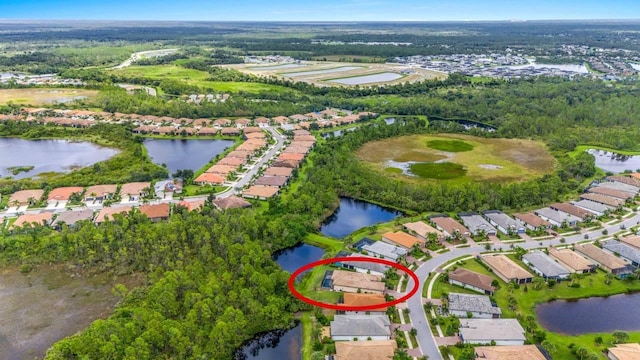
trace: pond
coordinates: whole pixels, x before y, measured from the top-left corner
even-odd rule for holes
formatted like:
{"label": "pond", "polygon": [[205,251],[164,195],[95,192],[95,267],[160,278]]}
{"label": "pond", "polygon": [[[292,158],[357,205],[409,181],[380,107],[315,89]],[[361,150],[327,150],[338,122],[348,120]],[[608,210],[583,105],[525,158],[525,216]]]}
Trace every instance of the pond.
{"label": "pond", "polygon": [[301,360],[302,327],[299,325],[289,330],[280,330],[269,332],[258,337],[239,349],[235,356],[235,360],[248,360],[252,359],[259,360]]}
{"label": "pond", "polygon": [[235,143],[231,140],[179,139],[145,139],[144,144],[152,161],[158,164],[165,164],[171,174],[181,169],[190,169],[196,171],[206,164],[213,158]]}
{"label": "pond", "polygon": [[607,172],[617,173],[621,173],[627,170],[635,171],[640,168],[640,155],[630,156],[602,150],[592,149],[588,149],[587,152],[595,157],[595,162],[596,166]]}
{"label": "pond", "polygon": [[347,85],[359,85],[373,83],[386,82],[396,80],[404,77],[400,74],[391,72],[383,72],[385,73],[374,74],[368,75],[358,76],[328,80],[326,81]]}
{"label": "pond", "polygon": [[[100,146],[89,142],[80,142],[65,140],[29,140],[14,138],[0,138],[0,177],[10,176],[16,179],[28,178],[46,172],[70,172],[71,170],[91,165],[98,162],[106,160],[117,154],[119,150]],[[20,167],[31,170],[17,172]],[[13,173],[14,168],[17,173]]]}
{"label": "pond", "polygon": [[320,231],[323,235],[336,238],[343,238],[358,229],[382,222],[388,222],[403,214],[401,212],[386,208],[364,201],[347,198],[341,198],[340,205],[331,216],[324,221]]}
{"label": "pond", "polygon": [[325,251],[321,248],[311,245],[302,243],[293,247],[285,249],[274,254],[275,261],[287,272],[292,273],[299,268],[310,263],[321,259]]}
{"label": "pond", "polygon": [[316,70],[312,71],[298,72],[286,73],[282,75],[290,77],[303,76],[307,76],[323,74],[328,74],[332,73],[349,71],[361,68],[362,67],[354,66],[345,66],[343,67],[342,67],[327,69]]}
{"label": "pond", "polygon": [[612,332],[616,330],[635,331],[640,331],[640,312],[634,310],[640,301],[640,293],[624,294],[607,297],[597,297],[572,301],[559,300],[545,303],[537,306],[535,310],[540,324],[547,330],[563,334],[572,335],[600,332]]}

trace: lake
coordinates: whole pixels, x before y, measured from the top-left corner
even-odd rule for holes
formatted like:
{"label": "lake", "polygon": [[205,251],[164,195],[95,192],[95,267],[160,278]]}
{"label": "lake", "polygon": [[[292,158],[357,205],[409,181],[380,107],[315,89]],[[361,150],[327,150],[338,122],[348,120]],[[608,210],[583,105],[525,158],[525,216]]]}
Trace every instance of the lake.
{"label": "lake", "polygon": [[289,330],[280,330],[274,331],[264,334],[253,340],[239,350],[235,356],[235,360],[248,360],[252,359],[259,360],[301,360],[302,327],[299,325]]}
{"label": "lake", "polygon": [[400,212],[364,201],[347,198],[341,198],[340,205],[331,216],[324,221],[320,231],[323,235],[336,238],[342,238],[361,228],[376,224],[382,222],[389,222],[402,214]]}
{"label": "lake", "polygon": [[328,74],[332,73],[349,71],[361,68],[362,67],[354,66],[346,66],[342,67],[327,69],[323,69],[311,71],[286,73],[282,75],[290,77],[303,76],[307,76],[323,74]]}
{"label": "lake", "polygon": [[158,164],[165,164],[171,174],[181,169],[190,169],[196,171],[205,165],[213,158],[235,143],[231,140],[179,139],[145,139],[144,144],[152,161]]}
{"label": "lake", "polygon": [[[100,146],[89,142],[62,140],[29,140],[14,138],[0,138],[0,177],[11,176],[15,179],[29,178],[41,173],[50,172],[69,172],[74,169],[92,165],[98,162],[106,160],[117,154],[119,150]],[[21,172],[15,175],[7,168],[33,165],[33,169],[27,172]]]}
{"label": "lake", "polygon": [[325,252],[323,249],[312,245],[302,243],[293,247],[285,249],[274,254],[275,261],[287,272],[292,273],[299,268],[314,261],[320,260]]}
{"label": "lake", "polygon": [[640,293],[624,294],[607,297],[597,297],[572,301],[558,300],[538,305],[535,309],[540,325],[547,330],[563,334],[572,335],[600,332],[612,332],[616,330],[635,331],[640,331],[640,312],[634,310],[640,302]]}
{"label": "lake", "polygon": [[635,171],[640,168],[640,155],[630,156],[602,150],[590,149],[586,151],[595,157],[595,165],[605,171],[615,173],[621,173],[627,170]]}
{"label": "lake", "polygon": [[368,75],[358,76],[328,80],[326,81],[347,85],[359,85],[373,83],[384,82],[396,80],[402,78],[401,74],[390,72],[383,72],[385,73],[374,74]]}

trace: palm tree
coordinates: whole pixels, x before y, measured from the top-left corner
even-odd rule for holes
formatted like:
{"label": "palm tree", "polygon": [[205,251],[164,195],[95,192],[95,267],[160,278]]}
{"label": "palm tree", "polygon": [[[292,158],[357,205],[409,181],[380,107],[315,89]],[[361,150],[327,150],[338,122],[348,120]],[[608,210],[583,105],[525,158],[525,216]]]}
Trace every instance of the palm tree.
{"label": "palm tree", "polygon": [[605,273],[605,284],[608,285],[609,285],[614,277],[611,273],[607,273],[606,275]]}

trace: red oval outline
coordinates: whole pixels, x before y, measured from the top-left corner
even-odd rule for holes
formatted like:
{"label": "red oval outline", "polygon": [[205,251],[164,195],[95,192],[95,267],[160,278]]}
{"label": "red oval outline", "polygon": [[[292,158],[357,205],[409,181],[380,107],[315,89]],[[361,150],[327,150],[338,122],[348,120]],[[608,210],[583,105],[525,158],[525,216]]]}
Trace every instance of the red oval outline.
{"label": "red oval outline", "polygon": [[[354,311],[361,311],[372,310],[389,307],[403,302],[407,300],[417,293],[419,286],[419,280],[416,274],[408,268],[400,264],[388,260],[366,257],[337,257],[316,261],[308,264],[298,269],[292,273],[289,279],[288,284],[289,289],[294,296],[300,300],[309,304],[322,308],[335,310]],[[303,295],[296,290],[294,284],[296,278],[303,272],[317,266],[327,264],[335,263],[340,261],[359,262],[368,262],[385,264],[401,270],[408,274],[414,281],[415,284],[412,290],[406,295],[398,299],[380,304],[357,306],[346,306],[338,304],[328,304],[311,299]]]}

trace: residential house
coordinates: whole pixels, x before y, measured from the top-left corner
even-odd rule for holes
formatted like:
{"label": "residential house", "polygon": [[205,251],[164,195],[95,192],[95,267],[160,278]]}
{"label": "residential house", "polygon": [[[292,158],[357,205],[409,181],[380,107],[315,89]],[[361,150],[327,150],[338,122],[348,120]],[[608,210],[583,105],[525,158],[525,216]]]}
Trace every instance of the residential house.
{"label": "residential house", "polygon": [[214,121],[213,122],[214,125],[218,127],[226,127],[231,125],[232,123],[232,121],[228,119],[222,118]]}
{"label": "residential house", "polygon": [[183,183],[182,179],[176,178],[175,179],[158,181],[154,184],[154,188],[155,196],[159,198],[165,199],[169,193],[169,195],[182,193]]}
{"label": "residential house", "polygon": [[194,183],[198,185],[204,186],[205,185],[219,185],[224,183],[226,178],[219,174],[217,174],[205,172],[200,175],[193,180]]}
{"label": "residential house", "polygon": [[593,187],[588,190],[590,193],[594,193],[608,196],[624,200],[632,199],[635,195],[624,191],[617,190],[609,188],[610,187],[596,186],[598,187]]}
{"label": "residential house", "polygon": [[614,181],[606,181],[598,184],[599,187],[603,187],[612,189],[629,193],[633,195],[637,195],[640,190],[640,188],[636,186],[627,184],[625,183]]}
{"label": "residential house", "polygon": [[600,267],[606,271],[616,275],[625,276],[630,272],[626,263],[626,262],[610,253],[599,248],[592,244],[583,244],[574,246],[574,251],[594,262]]}
{"label": "residential house", "polygon": [[96,202],[101,203],[105,200],[109,199],[116,193],[117,189],[117,185],[111,184],[113,185],[97,185],[91,186],[86,189],[84,198],[85,202]]}
{"label": "residential house", "polygon": [[493,295],[496,289],[492,284],[494,280],[493,277],[475,272],[460,267],[448,273],[449,283],[487,295]]}
{"label": "residential house", "polygon": [[35,204],[40,201],[44,194],[44,190],[40,189],[34,189],[30,190],[21,190],[16,192],[11,195],[8,201],[8,206],[30,206]]}
{"label": "residential house", "polygon": [[236,171],[237,167],[230,166],[226,165],[219,165],[217,164],[210,167],[210,168],[206,170],[206,173],[212,173],[220,175],[226,178],[229,174]]}
{"label": "residential house", "polygon": [[93,223],[100,224],[108,220],[113,220],[115,215],[119,214],[123,216],[127,214],[128,212],[132,210],[132,206],[124,206],[120,207],[103,207],[95,218]]}
{"label": "residential house", "polygon": [[284,167],[291,168],[293,169],[298,168],[300,161],[276,159],[272,165],[274,166],[272,167]]}
{"label": "residential house", "polygon": [[617,175],[613,175],[615,176],[611,176],[607,177],[607,180],[612,181],[618,182],[629,185],[633,186],[640,189],[640,179],[632,177],[633,176]]}
{"label": "residential house", "polygon": [[389,244],[398,246],[407,249],[412,249],[414,245],[424,246],[425,241],[401,231],[396,232],[388,232],[383,234],[381,240]]}
{"label": "residential house", "polygon": [[264,117],[259,117],[254,120],[254,122],[261,128],[268,127],[270,122],[270,121],[268,118]]}
{"label": "residential house", "polygon": [[606,214],[614,210],[614,207],[603,204],[589,200],[584,199],[577,201],[572,201],[571,204],[578,207],[586,210],[592,213],[596,216],[601,216]]}
{"label": "residential house", "polygon": [[[344,292],[342,305],[346,307],[382,305],[386,303],[385,295],[379,294],[345,293]],[[373,310],[359,311],[347,310],[343,312],[348,315],[385,315],[386,313],[387,307],[381,307]]]}
{"label": "residential house", "polygon": [[586,273],[591,272],[596,270],[596,264],[579,255],[570,249],[558,249],[554,247],[549,247],[548,249],[550,257],[556,260],[560,264],[564,267],[573,272],[580,273]]}
{"label": "residential house", "polygon": [[501,254],[496,255],[485,255],[481,257],[482,261],[486,263],[500,279],[507,283],[512,282],[512,281],[521,284],[532,282],[533,275],[521,267],[506,256]]}
{"label": "residential house", "polygon": [[248,151],[234,150],[227,154],[226,158],[232,158],[236,157],[237,158],[245,159],[245,160],[251,157],[252,153]]}
{"label": "residential house", "polygon": [[246,118],[239,118],[241,119],[236,119],[234,122],[235,126],[239,128],[243,128],[250,124],[251,122],[251,120]]}
{"label": "residential house", "polygon": [[534,213],[543,219],[549,222],[554,226],[562,227],[563,226],[567,226],[571,227],[576,226],[577,223],[582,222],[582,219],[572,215],[554,210],[549,207],[545,207],[534,211]]}
{"label": "residential house", "polygon": [[551,358],[546,356],[536,345],[520,345],[518,346],[500,346],[478,347],[474,347],[475,357],[478,360],[515,360],[513,359],[522,360],[551,360]]}
{"label": "residential house", "polygon": [[396,262],[402,258],[408,253],[407,249],[396,246],[380,241],[376,241],[369,245],[369,244],[362,246],[360,250],[364,251],[368,254],[379,258],[391,260]]}
{"label": "residential house", "polygon": [[252,126],[248,126],[243,128],[243,132],[245,136],[252,133],[256,133],[264,135],[263,131],[260,127]]}
{"label": "residential house", "polygon": [[331,277],[331,286],[332,290],[337,291],[356,293],[360,293],[383,294],[386,286],[382,280],[382,276],[341,270],[334,270]]}
{"label": "residential house", "polygon": [[487,221],[483,217],[476,213],[471,212],[469,213],[460,213],[458,214],[460,218],[470,231],[473,235],[477,235],[484,234],[488,236],[493,236],[497,235],[497,230]]}
{"label": "residential house", "polygon": [[640,249],[633,247],[616,240],[609,240],[602,243],[603,249],[607,250],[615,255],[620,257],[628,262],[635,268],[640,268]]}
{"label": "residential house", "polygon": [[356,340],[364,342],[368,340],[378,341],[379,340],[389,340],[391,336],[390,320],[387,315],[335,315],[334,320],[330,324],[331,338],[335,341],[351,341]]}
{"label": "residential house", "polygon": [[251,133],[244,133],[244,137],[246,140],[251,139],[266,139],[266,135],[264,133],[260,132],[253,132]]}
{"label": "residential house", "polygon": [[180,206],[186,208],[188,212],[203,208],[205,204],[205,200],[194,200],[188,201],[184,200],[177,203],[177,206]]}
{"label": "residential house", "polygon": [[628,236],[623,236],[618,238],[619,241],[629,246],[633,247],[637,249],[640,249],[640,236],[636,235],[626,235]]}
{"label": "residential house", "polygon": [[289,116],[289,120],[290,119],[295,122],[299,122],[308,120],[308,117],[304,115],[300,114],[296,114]]}
{"label": "residential house", "polygon": [[470,318],[496,319],[501,317],[501,309],[496,304],[492,303],[489,297],[484,295],[474,295],[458,293],[449,293],[448,298],[448,309],[450,314],[460,318]]}
{"label": "residential house", "polygon": [[557,203],[549,205],[549,207],[557,211],[563,212],[567,214],[572,215],[579,218],[583,220],[588,220],[594,218],[594,214],[591,212],[574,205],[566,203]]}
{"label": "residential house", "polygon": [[[333,356],[333,360],[352,360],[356,359],[363,360],[392,360],[394,356],[397,346],[395,340],[379,340],[377,341],[342,341],[335,343],[335,355]],[[530,359],[534,360],[538,359]]]}
{"label": "residential house", "polygon": [[525,227],[517,221],[500,211],[496,210],[484,211],[483,214],[489,221],[491,225],[495,226],[498,230],[504,234],[508,234],[512,232],[518,234],[525,233]]}
{"label": "residential house", "polygon": [[277,167],[269,167],[264,171],[264,175],[271,176],[282,176],[289,177],[293,174],[293,169],[289,168]]}
{"label": "residential house", "polygon": [[296,126],[289,124],[281,124],[280,127],[283,131],[288,132],[290,132],[296,129]]}
{"label": "residential house", "polygon": [[70,227],[74,226],[77,222],[86,220],[91,221],[93,218],[94,212],[90,209],[84,209],[80,210],[71,210],[63,212],[58,214],[52,225],[55,228],[61,228],[63,223]]}
{"label": "residential house", "polygon": [[122,185],[120,190],[121,200],[123,203],[130,202],[137,202],[143,199],[151,187],[151,182],[134,182],[132,183],[127,183]]}
{"label": "residential house", "polygon": [[240,129],[236,128],[223,128],[221,131],[221,135],[224,136],[236,136],[240,135],[241,132]]}
{"label": "residential house", "polygon": [[162,220],[168,220],[170,213],[170,207],[169,203],[160,203],[158,204],[145,204],[139,207],[139,211],[152,221],[155,222]]}
{"label": "residential house", "polygon": [[625,204],[625,200],[600,194],[592,193],[584,193],[580,195],[580,199],[586,200],[590,200],[598,203],[610,206],[616,208],[623,206]]}
{"label": "residential house", "polygon": [[[390,267],[387,265],[379,263],[358,261],[343,261],[339,264],[344,268],[354,270],[361,273],[376,275],[380,276],[384,276]],[[374,257],[364,255],[360,254],[345,254],[341,252],[336,257],[364,257],[374,259]]]}
{"label": "residential house", "polygon": [[287,124],[291,121],[290,120],[288,117],[284,116],[279,116],[272,118],[272,120],[275,124],[284,125],[282,124]]}
{"label": "residential house", "polygon": [[176,128],[173,126],[162,126],[155,128],[152,132],[153,134],[162,135],[172,135],[176,133]]}
{"label": "residential house", "polygon": [[471,232],[464,226],[450,217],[443,215],[438,215],[429,217],[430,221],[434,223],[437,229],[442,231],[446,237],[452,238],[458,236],[469,236]]}
{"label": "residential house", "polygon": [[624,344],[617,344],[612,347],[608,347],[607,358],[610,360],[636,360],[640,359],[640,344],[636,343],[628,343]]}
{"label": "residential house", "polygon": [[24,227],[42,226],[50,224],[53,217],[53,213],[49,212],[43,212],[36,214],[24,214],[19,216],[10,227],[11,230]]}
{"label": "residential house", "polygon": [[223,210],[239,208],[246,208],[251,206],[251,203],[240,197],[233,195],[223,198],[216,198],[213,203],[219,210]]}
{"label": "residential house", "polygon": [[202,136],[214,136],[218,134],[220,130],[217,128],[203,127],[199,129],[198,128],[197,135]]}
{"label": "residential house", "polygon": [[303,160],[305,156],[305,154],[291,153],[283,153],[278,156],[279,161],[280,160],[288,160],[299,161],[299,162]]}
{"label": "residential house", "polygon": [[83,187],[60,187],[62,188],[57,188],[50,191],[48,195],[47,201],[49,205],[53,205],[62,203],[66,204],[71,198],[75,194],[80,194],[84,191]]}
{"label": "residential house", "polygon": [[279,188],[270,186],[254,185],[245,190],[242,195],[243,197],[256,199],[265,200],[274,196],[277,195],[280,189]]}
{"label": "residential house", "polygon": [[280,188],[284,187],[287,183],[289,179],[288,177],[284,176],[261,176],[253,183],[256,185],[272,186],[275,187]]}
{"label": "residential house", "polygon": [[440,241],[444,240],[444,234],[440,231],[433,227],[421,221],[417,221],[415,222],[411,222],[403,224],[404,229],[410,234],[414,235],[423,240],[429,241],[429,235],[434,233],[436,240]]}
{"label": "residential house", "polygon": [[493,342],[499,346],[514,346],[523,345],[526,340],[525,331],[516,319],[507,319],[503,318],[497,319],[464,319],[460,319],[459,336],[464,344],[476,344],[487,345]]}
{"label": "residential house", "polygon": [[533,251],[523,255],[522,261],[526,264],[537,274],[547,280],[550,279],[560,280],[568,278],[571,272],[566,268],[561,265],[548,255],[541,251]]}
{"label": "residential house", "polygon": [[552,227],[552,224],[538,216],[532,213],[516,213],[513,215],[516,220],[524,225],[529,229],[535,231],[549,229]]}

